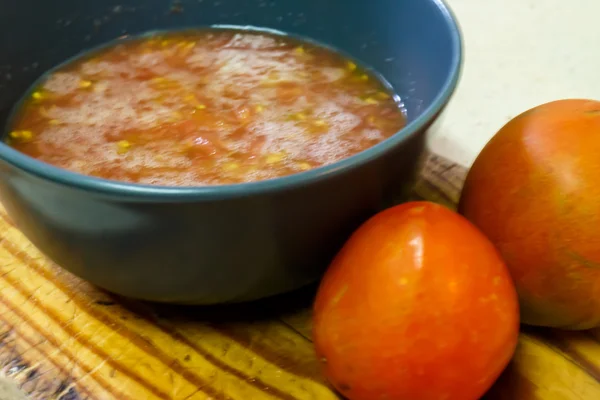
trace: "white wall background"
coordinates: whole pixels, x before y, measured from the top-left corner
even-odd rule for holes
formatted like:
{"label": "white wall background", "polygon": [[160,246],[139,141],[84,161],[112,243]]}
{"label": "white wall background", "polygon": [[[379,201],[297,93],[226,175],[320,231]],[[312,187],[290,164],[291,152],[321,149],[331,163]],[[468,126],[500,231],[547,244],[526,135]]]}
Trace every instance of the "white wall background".
{"label": "white wall background", "polygon": [[464,36],[465,56],[462,79],[456,93],[443,117],[431,132],[429,143],[432,150],[464,165],[470,165],[480,150],[496,131],[511,118],[532,107],[542,103],[563,98],[588,98],[600,100],[600,0],[446,0],[457,16]]}

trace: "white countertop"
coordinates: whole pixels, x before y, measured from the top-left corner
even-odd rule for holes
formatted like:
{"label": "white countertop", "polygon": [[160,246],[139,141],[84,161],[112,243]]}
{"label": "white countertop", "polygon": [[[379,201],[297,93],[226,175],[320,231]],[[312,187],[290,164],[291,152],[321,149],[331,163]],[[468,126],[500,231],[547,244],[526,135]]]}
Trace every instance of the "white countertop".
{"label": "white countertop", "polygon": [[536,105],[563,98],[587,98],[600,100],[600,29],[597,25],[600,17],[600,0],[446,0],[457,16],[462,29],[465,53],[463,73],[456,92],[440,121],[432,128],[429,138],[429,145],[433,151],[468,167],[491,136],[511,118]]}

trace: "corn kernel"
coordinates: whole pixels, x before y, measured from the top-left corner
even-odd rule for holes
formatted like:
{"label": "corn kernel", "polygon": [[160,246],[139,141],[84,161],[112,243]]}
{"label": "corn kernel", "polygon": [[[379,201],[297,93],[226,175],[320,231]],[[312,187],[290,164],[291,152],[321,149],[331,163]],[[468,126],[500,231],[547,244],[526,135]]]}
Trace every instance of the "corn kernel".
{"label": "corn kernel", "polygon": [[120,140],[122,141],[117,142],[117,153],[119,154],[123,154],[127,152],[131,147],[131,143],[129,141],[125,140]]}
{"label": "corn kernel", "polygon": [[196,109],[201,110],[206,109],[206,105],[202,104],[199,104],[195,106]]}
{"label": "corn kernel", "polygon": [[353,70],[354,72],[357,68],[357,65],[353,62],[352,61],[348,61],[347,64],[347,69],[352,72]]}
{"label": "corn kernel", "polygon": [[37,91],[32,94],[32,98],[36,100],[41,100],[45,97],[43,93],[39,91]]}
{"label": "corn kernel", "polygon": [[59,125],[62,123],[58,120],[56,119],[52,119],[47,122],[51,125]]}
{"label": "corn kernel", "polygon": [[318,119],[320,120],[315,120],[313,123],[315,126],[322,127],[326,126],[328,124],[323,120]]}
{"label": "corn kernel", "polygon": [[264,106],[260,105],[256,105],[258,106],[255,106],[255,111],[259,113],[264,111]]}
{"label": "corn kernel", "polygon": [[296,48],[295,49],[294,51],[298,54],[303,54],[305,53],[305,49],[301,46],[300,46]]}
{"label": "corn kernel", "polygon": [[10,132],[9,136],[12,140],[13,139],[17,140],[21,142],[27,142],[32,140],[33,136],[33,135],[32,131],[28,130],[16,130],[18,131],[14,131]]}
{"label": "corn kernel", "polygon": [[295,113],[297,114],[292,115],[292,117],[294,120],[303,121],[307,119],[307,117],[305,113],[301,112],[299,113]]}
{"label": "corn kernel", "polygon": [[390,95],[388,93],[381,91],[380,91],[375,95],[380,99],[385,100],[390,98]]}
{"label": "corn kernel", "polygon": [[284,158],[284,154],[280,153],[271,153],[273,154],[269,154],[266,158],[266,163],[269,164],[273,164],[281,162]]}
{"label": "corn kernel", "polygon": [[366,97],[363,101],[367,104],[374,105],[380,103],[377,100],[372,97]]}
{"label": "corn kernel", "polygon": [[369,76],[367,74],[364,74],[360,75],[360,80],[363,81],[367,81],[369,80]]}
{"label": "corn kernel", "polygon": [[300,162],[298,163],[297,164],[298,168],[305,171],[311,169],[312,165],[307,162]]}
{"label": "corn kernel", "polygon": [[79,83],[79,87],[82,88],[90,88],[92,86],[92,82],[88,80],[81,80]]}
{"label": "corn kernel", "polygon": [[239,164],[234,162],[230,162],[223,165],[223,169],[226,171],[231,171],[235,170],[239,168]]}

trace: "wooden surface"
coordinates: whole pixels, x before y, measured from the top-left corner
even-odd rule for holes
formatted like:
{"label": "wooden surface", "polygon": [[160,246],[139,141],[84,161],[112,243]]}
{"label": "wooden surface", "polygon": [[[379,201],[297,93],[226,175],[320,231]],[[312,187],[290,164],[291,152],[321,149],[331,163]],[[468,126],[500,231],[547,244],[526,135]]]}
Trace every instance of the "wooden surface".
{"label": "wooden surface", "polygon": [[[310,305],[315,288],[309,288],[294,294],[246,305],[222,307],[169,307],[122,301],[99,290],[63,271],[43,257],[10,222],[4,211],[0,208],[0,374],[15,382],[30,399],[59,400],[94,399],[142,400],[149,399],[234,399],[238,400],[269,399],[338,399],[321,377],[310,339]],[[600,330],[576,333],[524,328],[514,360],[486,398],[508,400],[600,400]],[[430,156],[413,196],[452,205],[456,201],[465,171],[438,157]]]}

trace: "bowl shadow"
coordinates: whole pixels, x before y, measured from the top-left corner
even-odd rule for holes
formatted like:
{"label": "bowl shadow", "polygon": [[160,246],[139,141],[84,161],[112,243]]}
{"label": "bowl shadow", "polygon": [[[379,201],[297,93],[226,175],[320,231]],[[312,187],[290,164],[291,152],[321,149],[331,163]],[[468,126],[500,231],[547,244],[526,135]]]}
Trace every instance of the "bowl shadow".
{"label": "bowl shadow", "polygon": [[191,322],[220,324],[239,323],[246,323],[270,320],[306,311],[310,309],[318,287],[316,283],[290,292],[249,302],[212,305],[180,305],[146,302],[122,297],[105,291],[106,296],[125,309],[130,312],[147,318],[167,320],[186,320]]}

